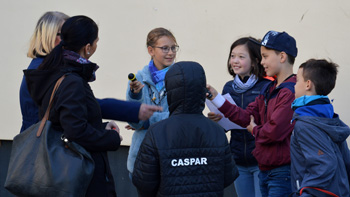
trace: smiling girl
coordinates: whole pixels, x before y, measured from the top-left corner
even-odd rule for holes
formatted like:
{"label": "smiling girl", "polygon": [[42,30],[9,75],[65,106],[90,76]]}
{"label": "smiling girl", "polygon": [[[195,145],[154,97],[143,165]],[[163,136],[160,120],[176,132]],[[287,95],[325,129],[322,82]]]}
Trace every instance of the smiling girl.
{"label": "smiling girl", "polygon": [[161,112],[156,112],[146,121],[140,121],[137,123],[131,123],[126,127],[129,129],[136,129],[133,135],[128,157],[127,164],[128,171],[132,174],[135,161],[139,148],[149,126],[163,119],[168,118],[169,114],[168,105],[165,90],[164,77],[170,66],[174,63],[179,46],[178,46],[175,38],[171,32],[164,28],[155,28],[149,32],[146,43],[148,52],[151,57],[150,62],[141,71],[140,69],[136,75],[136,81],[129,83],[126,96],[127,100],[145,103],[151,105],[161,106],[164,110]]}
{"label": "smiling girl", "polygon": [[[264,69],[260,63],[261,61],[260,46],[259,41],[251,37],[244,37],[235,41],[231,46],[227,66],[229,74],[233,76],[233,80],[228,81],[225,85],[222,93],[223,95],[229,93],[237,105],[238,106],[244,109],[259,95],[260,91],[265,84],[270,81],[264,78],[265,74]],[[242,128],[243,129],[231,129],[231,138],[230,142],[231,150],[234,154],[234,158],[238,168],[240,176],[235,180],[235,186],[238,196],[254,196],[256,197],[261,196],[258,176],[259,170],[257,162],[251,152],[255,147],[255,141],[253,136],[246,129]],[[209,112],[207,117],[215,121],[218,121],[223,117],[219,114],[215,114],[214,112]]]}

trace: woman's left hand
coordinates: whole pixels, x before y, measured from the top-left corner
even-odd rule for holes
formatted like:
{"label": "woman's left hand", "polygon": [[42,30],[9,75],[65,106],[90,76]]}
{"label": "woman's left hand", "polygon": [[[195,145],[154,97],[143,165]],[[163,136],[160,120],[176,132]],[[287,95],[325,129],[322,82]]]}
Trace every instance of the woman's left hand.
{"label": "woman's left hand", "polygon": [[121,141],[123,140],[122,136],[120,134],[120,130],[116,123],[113,121],[109,121],[111,122],[108,122],[105,129],[108,130],[114,130],[119,134],[120,140]]}

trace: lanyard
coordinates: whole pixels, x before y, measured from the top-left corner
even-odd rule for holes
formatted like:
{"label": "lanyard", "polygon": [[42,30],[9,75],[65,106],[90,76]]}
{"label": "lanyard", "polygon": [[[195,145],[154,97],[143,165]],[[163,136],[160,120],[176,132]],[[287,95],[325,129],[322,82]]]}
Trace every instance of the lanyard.
{"label": "lanyard", "polygon": [[[146,83],[145,83],[147,86],[149,91],[147,92],[149,92],[149,96],[151,99],[151,100],[155,105],[160,106],[161,102],[166,96],[166,92],[165,88],[161,88],[163,89],[158,93],[153,91],[150,84]],[[158,103],[157,100],[157,95],[159,99],[158,98]]]}

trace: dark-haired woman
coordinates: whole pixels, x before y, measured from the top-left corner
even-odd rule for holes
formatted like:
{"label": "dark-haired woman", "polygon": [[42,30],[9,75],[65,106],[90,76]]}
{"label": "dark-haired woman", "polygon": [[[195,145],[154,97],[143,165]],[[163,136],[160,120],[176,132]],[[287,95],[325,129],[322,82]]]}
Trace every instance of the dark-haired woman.
{"label": "dark-haired woman", "polygon": [[113,151],[118,149],[122,138],[119,134],[119,130],[117,126],[114,122],[102,123],[102,119],[100,107],[90,87],[89,82],[95,81],[95,72],[99,67],[88,60],[94,53],[97,47],[98,37],[98,28],[95,22],[91,19],[85,16],[75,16],[68,19],[63,25],[61,31],[61,41],[45,59],[41,65],[35,70],[26,70],[24,71],[30,94],[34,101],[39,107],[39,115],[42,117],[47,107],[52,89],[56,82],[62,75],[66,76],[56,93],[50,115],[49,119],[55,129],[61,130],[67,139],[78,143],[91,153],[91,155],[95,162],[95,171],[91,182],[86,192],[86,196],[116,196],[115,187],[108,160],[107,151]]}

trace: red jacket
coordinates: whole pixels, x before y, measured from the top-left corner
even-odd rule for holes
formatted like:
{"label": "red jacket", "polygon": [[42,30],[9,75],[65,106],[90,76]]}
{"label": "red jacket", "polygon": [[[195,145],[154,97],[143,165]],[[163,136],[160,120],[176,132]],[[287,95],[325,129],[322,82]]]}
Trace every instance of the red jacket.
{"label": "red jacket", "polygon": [[296,77],[293,75],[288,78],[276,88],[276,80],[266,85],[254,102],[250,103],[245,110],[241,108],[231,104],[226,100],[224,104],[218,109],[230,120],[243,127],[247,127],[250,123],[250,115],[253,115],[257,125],[253,130],[253,134],[255,137],[255,148],[252,152],[258,162],[260,170],[270,170],[285,165],[290,164],[290,137],[294,127],[294,123],[291,123],[293,112],[291,105],[295,98],[294,91],[294,86],[296,82]]}

